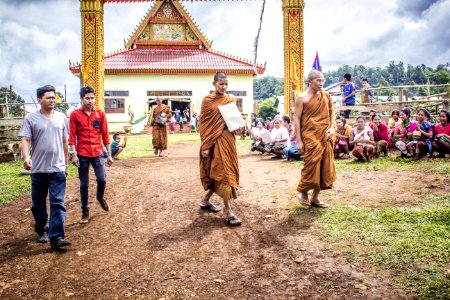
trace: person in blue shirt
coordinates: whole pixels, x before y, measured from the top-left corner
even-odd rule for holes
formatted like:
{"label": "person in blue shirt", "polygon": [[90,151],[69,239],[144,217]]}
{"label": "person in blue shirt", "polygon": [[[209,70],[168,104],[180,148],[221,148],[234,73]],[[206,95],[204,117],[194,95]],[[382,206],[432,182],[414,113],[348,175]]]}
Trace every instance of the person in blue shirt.
{"label": "person in blue shirt", "polygon": [[[343,102],[342,104],[346,106],[350,106],[355,105],[355,88],[352,82],[351,81],[351,74],[347,73],[346,73],[343,78],[344,86],[344,93]],[[345,110],[344,112],[344,116],[347,120],[349,118],[350,112],[352,110]]]}
{"label": "person in blue shirt", "polygon": [[113,141],[110,146],[111,154],[113,158],[114,159],[118,159],[118,155],[123,151],[126,146],[127,138],[126,134],[125,136],[122,144],[120,144],[120,135],[119,133],[115,133],[113,136]]}

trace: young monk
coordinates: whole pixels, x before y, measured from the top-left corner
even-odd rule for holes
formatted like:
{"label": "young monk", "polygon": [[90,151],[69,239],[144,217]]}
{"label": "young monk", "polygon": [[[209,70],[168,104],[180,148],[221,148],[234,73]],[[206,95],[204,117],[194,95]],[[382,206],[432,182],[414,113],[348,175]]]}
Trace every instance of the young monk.
{"label": "young monk", "polygon": [[199,124],[199,131],[201,139],[200,156],[200,177],[203,187],[207,192],[203,198],[200,207],[201,209],[216,212],[220,212],[221,208],[211,203],[210,198],[214,192],[224,200],[224,213],[226,216],[225,222],[231,226],[239,226],[242,222],[234,213],[232,209],[232,200],[237,198],[237,191],[239,184],[239,166],[234,134],[227,129],[225,122],[218,108],[219,105],[237,101],[232,95],[225,94],[228,87],[228,79],[225,73],[220,72],[215,74],[213,84],[215,91],[203,99]]}
{"label": "young monk", "polygon": [[366,161],[370,162],[372,155],[373,157],[374,143],[375,145],[372,129],[365,124],[365,116],[358,116],[356,120],[357,122],[357,127],[353,128],[351,132],[350,139],[350,145],[355,146],[352,153],[355,157],[357,161]]}
{"label": "young monk", "polygon": [[[295,102],[295,129],[297,136],[297,147],[299,151],[303,156],[304,162],[304,166],[301,172],[301,178],[297,188],[301,204],[307,206],[314,206],[322,208],[328,207],[327,204],[319,200],[319,194],[321,190],[330,189],[336,179],[336,173],[334,164],[333,145],[334,127],[335,125],[332,101],[330,95],[322,89],[325,81],[323,74],[319,71],[313,69],[308,75],[307,80],[309,85],[308,89],[296,97]],[[309,190],[313,190],[311,200],[308,196]]]}
{"label": "young monk", "polygon": [[439,117],[439,123],[435,125],[435,139],[433,143],[433,148],[439,152],[439,157],[444,159],[446,154],[450,154],[450,112],[446,110],[441,110]]}
{"label": "young monk", "polygon": [[[152,124],[152,142],[154,150],[155,155],[163,156],[162,151],[167,149],[167,125],[170,121],[171,117],[171,112],[169,106],[162,103],[162,97],[157,95],[156,100],[157,105],[154,109],[153,112],[151,126]],[[158,116],[166,120],[165,124],[157,124],[156,120]]]}

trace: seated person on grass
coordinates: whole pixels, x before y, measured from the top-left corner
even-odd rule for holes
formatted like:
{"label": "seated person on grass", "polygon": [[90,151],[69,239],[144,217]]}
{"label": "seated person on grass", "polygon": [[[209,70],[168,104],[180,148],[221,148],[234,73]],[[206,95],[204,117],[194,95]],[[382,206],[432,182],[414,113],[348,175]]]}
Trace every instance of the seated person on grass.
{"label": "seated person on grass", "polygon": [[378,158],[381,153],[384,153],[384,156],[387,157],[389,148],[391,148],[391,141],[389,135],[388,126],[382,121],[379,113],[376,113],[371,116],[371,121],[368,126],[373,130],[374,139],[375,143],[374,152],[374,156]]}
{"label": "seated person on grass", "polygon": [[439,115],[439,123],[435,125],[435,134],[433,144],[433,150],[439,152],[439,157],[444,159],[446,154],[450,154],[450,112],[446,110],[442,110]]}
{"label": "seated person on grass", "polygon": [[289,134],[287,130],[284,126],[281,125],[281,119],[277,118],[273,122],[274,127],[271,132],[270,136],[271,138],[270,147],[266,147],[266,151],[269,153],[272,153],[276,155],[276,157],[282,158],[284,155],[284,150],[289,144]]}
{"label": "seated person on grass", "polygon": [[401,122],[396,126],[391,138],[396,141],[395,146],[400,152],[402,157],[407,157],[408,152],[406,148],[406,144],[409,143],[412,137],[412,133],[416,130],[416,122],[410,120],[411,112],[409,108],[403,108],[400,112],[399,117]]}
{"label": "seated person on grass", "polygon": [[122,144],[120,144],[120,135],[119,133],[115,133],[113,136],[113,141],[110,146],[111,154],[113,158],[114,159],[118,159],[118,155],[123,151],[126,146],[127,141],[127,137],[125,134],[124,139]]}
{"label": "seated person on grass", "polygon": [[[340,115],[336,117],[336,138],[334,150],[334,154],[335,158],[339,158],[346,159],[350,158],[349,151],[349,141],[351,133],[351,126],[346,124],[346,121],[344,117]],[[341,156],[342,152],[344,154]]]}
{"label": "seated person on grass", "polygon": [[364,116],[360,116],[356,118],[357,126],[351,130],[350,140],[349,144],[355,146],[352,153],[354,157],[355,157],[357,161],[366,161],[370,162],[373,154],[374,144],[375,144],[372,129],[365,124],[365,120]]}
{"label": "seated person on grass", "polygon": [[266,145],[263,140],[261,135],[270,135],[269,131],[265,129],[263,122],[260,118],[256,122],[256,127],[252,128],[251,132],[250,133],[252,141],[251,151],[253,152],[256,151],[260,151],[262,155],[263,154],[265,153],[265,147]]}
{"label": "seated person on grass", "polygon": [[432,152],[432,144],[431,139],[433,135],[433,131],[432,124],[428,121],[431,117],[427,109],[423,108],[418,108],[417,112],[416,117],[417,122],[415,131],[413,131],[412,135],[412,139],[406,146],[407,153],[409,153],[414,159],[419,160],[419,159],[428,160]]}

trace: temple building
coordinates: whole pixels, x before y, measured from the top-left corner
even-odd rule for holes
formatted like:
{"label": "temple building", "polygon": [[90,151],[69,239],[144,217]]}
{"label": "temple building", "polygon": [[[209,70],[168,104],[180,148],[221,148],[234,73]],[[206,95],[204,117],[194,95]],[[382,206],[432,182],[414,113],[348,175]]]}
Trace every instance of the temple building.
{"label": "temple building", "polygon": [[[155,102],[156,96],[162,96],[164,103],[170,105],[172,111],[189,109],[189,114],[200,113],[201,104],[203,97],[213,91],[213,75],[217,72],[225,72],[229,77],[229,93],[236,96],[238,108],[244,113],[249,115],[253,110],[253,77],[264,72],[266,67],[259,65],[254,66],[252,62],[213,50],[209,41],[195,23],[182,5],[177,1],[172,2],[158,1],[149,10],[142,21],[125,44],[125,49],[114,53],[105,55],[104,62],[104,107],[108,119],[110,131],[121,131],[125,125],[129,125],[130,117],[128,112],[133,112],[135,120],[143,120],[134,126],[133,131],[138,132],[143,129],[147,119],[143,118]],[[80,77],[80,64],[76,63],[70,66],[71,73]]]}

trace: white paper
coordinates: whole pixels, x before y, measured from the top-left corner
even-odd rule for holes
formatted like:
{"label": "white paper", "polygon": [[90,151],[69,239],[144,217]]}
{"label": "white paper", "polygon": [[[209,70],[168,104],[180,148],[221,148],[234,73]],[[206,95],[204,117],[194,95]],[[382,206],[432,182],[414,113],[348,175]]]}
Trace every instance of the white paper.
{"label": "white paper", "polygon": [[265,131],[260,134],[261,136],[262,142],[265,144],[267,144],[271,142],[271,138],[270,133],[269,131]]}
{"label": "white paper", "polygon": [[240,128],[245,127],[245,122],[242,117],[241,113],[237,107],[237,106],[235,102],[231,102],[226,104],[220,105],[218,107],[221,114],[224,119],[226,124],[229,131],[232,132],[239,129]]}

